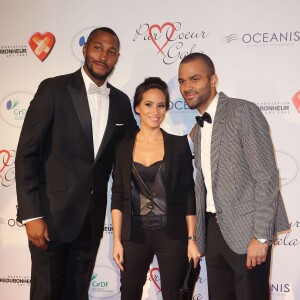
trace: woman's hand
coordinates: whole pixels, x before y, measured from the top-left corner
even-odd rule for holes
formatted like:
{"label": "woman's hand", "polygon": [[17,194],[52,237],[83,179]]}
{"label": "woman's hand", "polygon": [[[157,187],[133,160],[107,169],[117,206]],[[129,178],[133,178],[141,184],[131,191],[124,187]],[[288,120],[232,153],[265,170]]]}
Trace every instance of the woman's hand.
{"label": "woman's hand", "polygon": [[189,262],[192,257],[194,261],[194,268],[196,268],[199,262],[200,259],[201,261],[202,254],[201,254],[197,245],[196,241],[192,240],[189,240],[188,243],[188,261],[189,259]]}
{"label": "woman's hand", "polygon": [[121,271],[124,271],[123,262],[124,264],[123,254],[124,252],[122,244],[120,240],[115,240],[117,241],[114,241],[113,251],[113,255],[112,255],[114,260],[118,266]]}

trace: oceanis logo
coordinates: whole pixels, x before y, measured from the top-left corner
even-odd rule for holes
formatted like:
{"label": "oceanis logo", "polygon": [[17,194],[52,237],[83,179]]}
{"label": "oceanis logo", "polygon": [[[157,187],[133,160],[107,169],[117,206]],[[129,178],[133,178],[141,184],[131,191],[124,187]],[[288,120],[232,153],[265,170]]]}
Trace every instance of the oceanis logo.
{"label": "oceanis logo", "polygon": [[166,22],[162,24],[149,24],[147,23],[141,24],[136,28],[135,33],[133,38],[133,42],[143,41],[148,42],[152,42],[153,48],[157,50],[156,54],[161,56],[164,64],[169,65],[175,63],[178,59],[182,59],[187,55],[194,52],[204,52],[199,49],[199,43],[209,37],[209,33],[204,30],[198,31],[184,31],[182,23],[177,21],[178,22]]}
{"label": "oceanis logo", "polygon": [[220,36],[220,41],[222,42],[226,42],[228,44],[234,41],[239,41],[239,35],[237,34],[231,34],[227,35],[228,36],[224,35]]}
{"label": "oceanis logo", "polygon": [[289,31],[285,32],[264,32],[246,33],[240,34],[232,33],[228,35],[220,35],[220,42],[224,42],[228,44],[230,43],[239,41],[248,47],[255,47],[278,46],[291,46],[300,41],[300,31]]}
{"label": "oceanis logo", "polygon": [[6,225],[11,229],[16,230],[20,231],[18,230],[23,230],[25,229],[25,225],[17,221],[16,219],[12,218],[5,220],[7,219],[1,218],[0,219],[0,224],[5,225]]}
{"label": "oceanis logo", "polygon": [[3,187],[8,187],[12,185],[15,181],[15,151],[13,150],[9,150],[4,149],[0,150],[0,182]]}
{"label": "oceanis logo", "polygon": [[274,295],[284,295],[290,292],[291,290],[291,285],[288,283],[272,283],[271,286],[271,294]]}

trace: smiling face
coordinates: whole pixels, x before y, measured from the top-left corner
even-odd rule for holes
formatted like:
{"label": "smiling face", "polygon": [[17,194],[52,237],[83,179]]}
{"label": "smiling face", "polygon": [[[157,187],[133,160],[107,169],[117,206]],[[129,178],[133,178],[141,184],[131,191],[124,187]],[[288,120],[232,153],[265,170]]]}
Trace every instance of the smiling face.
{"label": "smiling face", "polygon": [[85,58],[84,69],[88,76],[99,86],[100,86],[104,83],[106,79],[113,70],[118,60],[119,54],[119,46],[117,38],[113,35],[109,33],[99,30],[88,43],[85,44],[83,48],[83,54]]}
{"label": "smiling face", "polygon": [[216,94],[216,90],[217,76],[213,74],[209,76],[207,69],[203,61],[199,59],[197,59],[190,62],[180,64],[178,78],[181,93],[187,104],[191,109],[197,109],[202,115],[204,111],[205,112],[209,105],[212,101]]}
{"label": "smiling face", "polygon": [[160,125],[164,119],[167,110],[166,107],[166,98],[164,94],[160,89],[154,88],[155,89],[150,89],[143,93],[142,99],[139,104],[134,110],[139,114],[140,118],[140,123],[141,127],[156,128],[160,127]]}

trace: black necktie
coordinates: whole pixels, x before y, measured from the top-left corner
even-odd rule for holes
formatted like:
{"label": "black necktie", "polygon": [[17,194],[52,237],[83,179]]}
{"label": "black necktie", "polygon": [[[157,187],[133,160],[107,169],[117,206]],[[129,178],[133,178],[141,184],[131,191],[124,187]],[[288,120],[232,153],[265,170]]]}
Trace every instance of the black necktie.
{"label": "black necktie", "polygon": [[204,121],[209,122],[207,123],[212,123],[212,120],[210,115],[206,112],[201,116],[197,116],[195,117],[198,124],[202,127],[204,126]]}

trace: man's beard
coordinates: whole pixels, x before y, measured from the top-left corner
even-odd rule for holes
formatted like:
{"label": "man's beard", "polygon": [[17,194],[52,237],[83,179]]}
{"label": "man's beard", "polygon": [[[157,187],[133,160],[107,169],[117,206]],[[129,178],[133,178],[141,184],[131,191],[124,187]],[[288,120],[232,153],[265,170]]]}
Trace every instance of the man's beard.
{"label": "man's beard", "polygon": [[184,94],[183,97],[185,101],[185,102],[189,108],[189,109],[193,110],[197,109],[199,102],[197,101],[196,103],[192,103],[186,100],[185,99]]}
{"label": "man's beard", "polygon": [[195,105],[189,105],[187,101],[185,101],[189,108],[189,109],[193,110],[197,109],[197,106]]}
{"label": "man's beard", "polygon": [[202,105],[208,101],[208,100],[211,96],[211,92],[208,90],[207,90],[200,93],[198,93],[198,96],[196,100],[192,103],[189,103],[191,102],[185,100],[186,103],[191,110],[199,109],[197,108],[201,105]]}
{"label": "man's beard", "polygon": [[107,71],[104,75],[100,75],[96,73],[93,71],[92,67],[90,67],[87,63],[86,61],[85,64],[85,65],[91,75],[98,80],[105,81],[108,76],[112,73],[113,69],[113,68]]}

